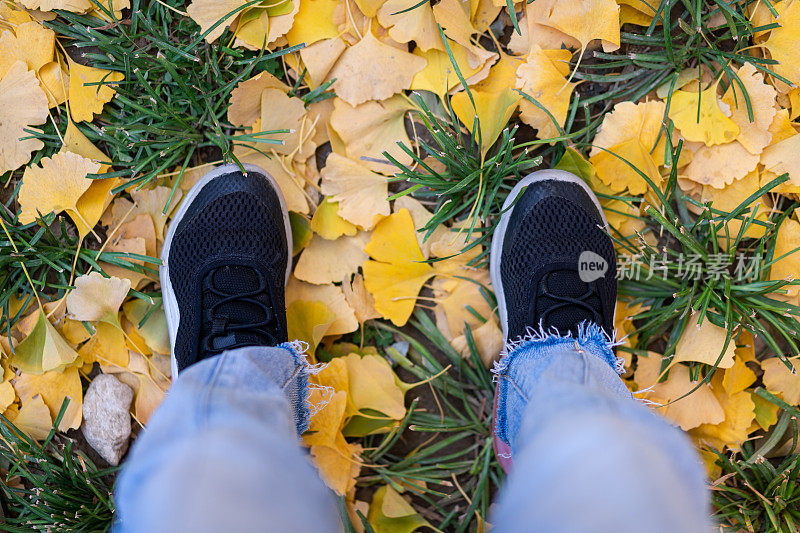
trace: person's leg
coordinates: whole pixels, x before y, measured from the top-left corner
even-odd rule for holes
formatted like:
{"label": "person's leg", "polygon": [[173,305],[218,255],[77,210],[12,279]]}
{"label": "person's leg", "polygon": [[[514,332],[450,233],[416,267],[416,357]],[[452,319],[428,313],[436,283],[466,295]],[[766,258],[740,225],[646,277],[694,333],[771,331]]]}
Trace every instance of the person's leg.
{"label": "person's leg", "polygon": [[634,399],[612,366],[613,356],[604,333],[594,325],[576,339],[538,333],[512,350],[498,366],[498,408],[495,428],[499,438],[510,445],[513,463],[507,485],[503,489],[494,521],[498,532],[538,531],[551,533],[568,532],[637,532],[664,533],[710,531],[709,504],[703,469],[688,439],[680,432]]}
{"label": "person's leg", "polygon": [[500,464],[511,473],[494,518],[499,532],[695,532],[709,527],[702,466],[683,435],[636,403],[615,371],[615,358],[609,341],[613,336],[617,284],[614,248],[602,207],[590,188],[579,177],[559,170],[543,170],[523,178],[510,192],[492,240],[490,271],[508,354],[498,363],[493,438]]}
{"label": "person's leg", "polygon": [[287,345],[280,347],[246,347],[227,351],[193,365],[182,372],[133,448],[117,484],[115,497],[119,518],[117,527],[120,532],[188,532],[253,531],[334,532],[339,529],[333,499],[298,445],[298,434],[307,429],[309,412],[306,402],[308,385],[304,361]]}

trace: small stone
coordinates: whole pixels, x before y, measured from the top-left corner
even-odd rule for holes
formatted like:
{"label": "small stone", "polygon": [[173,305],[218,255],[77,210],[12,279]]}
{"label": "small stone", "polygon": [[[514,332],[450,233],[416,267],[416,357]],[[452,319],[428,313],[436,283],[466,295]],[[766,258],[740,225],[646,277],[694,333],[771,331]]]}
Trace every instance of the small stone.
{"label": "small stone", "polygon": [[111,465],[118,465],[128,447],[131,430],[131,422],[129,410],[134,394],[133,389],[110,374],[100,374],[94,378],[87,390],[83,404],[84,423],[82,425],[82,431],[89,445]]}

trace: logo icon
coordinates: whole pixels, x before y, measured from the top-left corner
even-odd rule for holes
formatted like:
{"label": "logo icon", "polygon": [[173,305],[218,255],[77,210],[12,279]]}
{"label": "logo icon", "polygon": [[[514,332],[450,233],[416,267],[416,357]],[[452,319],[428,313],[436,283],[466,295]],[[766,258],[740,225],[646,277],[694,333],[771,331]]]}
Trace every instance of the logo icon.
{"label": "logo icon", "polygon": [[608,269],[608,263],[603,257],[591,251],[583,251],[580,255],[578,261],[578,270],[581,281],[589,283],[598,279],[604,276]]}

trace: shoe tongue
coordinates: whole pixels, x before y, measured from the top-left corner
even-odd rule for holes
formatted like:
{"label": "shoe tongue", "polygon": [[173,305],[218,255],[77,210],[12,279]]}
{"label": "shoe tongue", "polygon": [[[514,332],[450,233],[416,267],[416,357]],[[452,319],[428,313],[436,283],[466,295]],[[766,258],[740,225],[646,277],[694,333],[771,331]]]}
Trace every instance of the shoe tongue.
{"label": "shoe tongue", "polygon": [[[252,267],[231,265],[216,269],[211,275],[211,284],[221,295],[207,291],[205,307],[207,309],[225,299],[227,295],[231,296],[253,292],[262,285],[256,271]],[[258,323],[268,319],[267,313],[260,305],[242,298],[237,298],[218,305],[215,309],[214,314],[221,327],[225,321],[230,325]],[[223,349],[234,345],[251,344],[255,345],[264,343],[262,336],[250,330],[230,331],[228,335],[215,335],[213,341],[213,349]],[[270,303],[266,292],[246,297],[249,300],[254,300],[262,303],[269,308]]]}
{"label": "shoe tongue", "polygon": [[[537,300],[537,307],[535,316],[540,316],[547,310],[562,303],[562,307],[547,312],[547,326],[554,327],[563,335],[569,331],[576,335],[578,324],[585,320],[593,321],[595,319],[592,313],[580,305],[564,305],[565,301],[540,294]],[[546,277],[546,285],[548,294],[568,298],[579,299],[594,308],[600,308],[601,304],[599,297],[595,291],[587,298],[582,297],[590,290],[589,284],[581,280],[578,270],[564,269],[550,272]]]}

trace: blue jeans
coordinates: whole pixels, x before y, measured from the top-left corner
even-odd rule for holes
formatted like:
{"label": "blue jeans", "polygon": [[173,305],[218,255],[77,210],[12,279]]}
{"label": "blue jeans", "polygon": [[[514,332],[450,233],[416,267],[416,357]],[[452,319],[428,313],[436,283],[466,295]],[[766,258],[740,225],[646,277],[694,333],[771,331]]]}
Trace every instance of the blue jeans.
{"label": "blue jeans", "polygon": [[[677,430],[633,399],[613,369],[610,346],[597,331],[585,331],[580,340],[547,335],[522,342],[498,366],[499,393],[497,434],[511,445],[515,467],[502,491],[495,515],[489,518],[499,532],[695,532],[711,530],[703,470],[689,441]],[[308,424],[306,368],[290,346],[274,348],[236,348],[184,370],[134,446],[118,481],[115,498],[119,517],[117,532],[336,532],[340,528],[333,500],[300,447],[297,436]]]}

